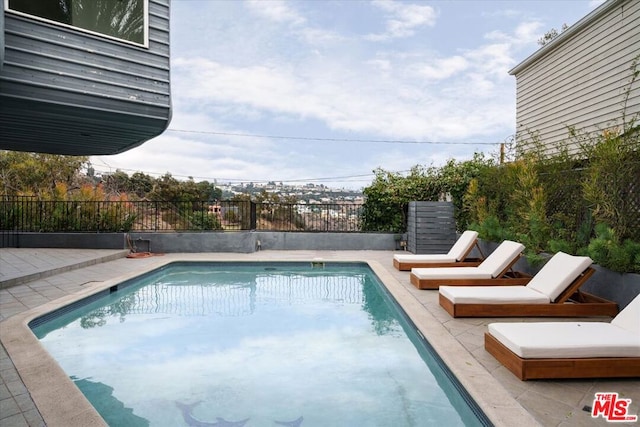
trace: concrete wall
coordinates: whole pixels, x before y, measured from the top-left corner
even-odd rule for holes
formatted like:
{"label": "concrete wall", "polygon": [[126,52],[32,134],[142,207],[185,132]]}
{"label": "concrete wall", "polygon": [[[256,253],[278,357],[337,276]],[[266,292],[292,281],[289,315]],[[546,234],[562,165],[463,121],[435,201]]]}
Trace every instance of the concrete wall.
{"label": "concrete wall", "polygon": [[256,232],[253,233],[260,242],[261,249],[280,250],[396,250],[396,243],[395,234],[391,233],[321,233],[269,232]]}
{"label": "concrete wall", "polygon": [[123,249],[127,248],[126,241],[124,233],[103,233],[99,234],[95,233],[18,233],[13,236],[12,241],[17,243],[17,247],[24,248],[66,248],[89,249]]}
{"label": "concrete wall", "polygon": [[39,248],[128,249],[130,244],[139,252],[171,253],[182,252],[190,253],[197,252],[225,252],[250,253],[259,250],[395,250],[397,245],[396,234],[390,233],[307,233],[285,232],[248,232],[170,233],[130,233],[128,239],[126,233],[18,233],[18,247],[29,248]]}

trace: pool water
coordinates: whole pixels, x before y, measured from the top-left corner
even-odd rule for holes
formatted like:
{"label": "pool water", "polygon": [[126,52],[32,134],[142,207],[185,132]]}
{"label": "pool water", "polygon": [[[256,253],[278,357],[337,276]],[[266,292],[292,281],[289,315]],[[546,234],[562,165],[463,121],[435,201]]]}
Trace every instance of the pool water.
{"label": "pool water", "polygon": [[372,426],[489,425],[489,421],[438,360],[366,263],[174,263],[99,293],[92,298],[34,320],[30,325],[38,338],[110,426]]}

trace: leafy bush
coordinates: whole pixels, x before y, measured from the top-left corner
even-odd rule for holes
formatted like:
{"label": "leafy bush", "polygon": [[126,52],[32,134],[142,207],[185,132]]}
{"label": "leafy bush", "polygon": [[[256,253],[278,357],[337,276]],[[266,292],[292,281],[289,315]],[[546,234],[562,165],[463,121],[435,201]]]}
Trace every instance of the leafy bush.
{"label": "leafy bush", "polygon": [[410,201],[437,201],[450,197],[455,208],[456,223],[459,230],[464,230],[470,220],[469,210],[465,206],[465,195],[470,184],[476,177],[488,171],[493,164],[492,159],[485,159],[484,155],[476,153],[472,160],[460,162],[449,160],[446,165],[440,168],[431,167],[425,168],[417,165],[413,167],[407,176],[398,173],[388,172],[381,169],[374,170],[375,178],[372,184],[364,189],[365,202],[363,206],[362,227],[363,231],[383,231],[402,232],[406,231],[408,205]]}
{"label": "leafy bush", "polygon": [[216,213],[211,213],[203,211],[193,211],[188,214],[189,221],[191,225],[191,228],[202,230],[220,230],[223,228],[219,217]]}
{"label": "leafy bush", "polygon": [[640,273],[640,244],[629,239],[621,242],[613,229],[605,224],[597,224],[595,231],[596,235],[591,241],[584,252],[593,259],[595,263],[611,270],[623,272],[636,272]]}

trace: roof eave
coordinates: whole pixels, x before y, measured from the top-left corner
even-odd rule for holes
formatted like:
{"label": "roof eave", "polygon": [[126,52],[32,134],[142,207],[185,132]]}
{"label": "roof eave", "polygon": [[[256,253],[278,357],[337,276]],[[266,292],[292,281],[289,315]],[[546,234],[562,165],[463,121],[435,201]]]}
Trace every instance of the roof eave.
{"label": "roof eave", "polygon": [[564,31],[551,41],[547,43],[509,71],[509,75],[516,75],[543,56],[561,45],[595,21],[608,12],[628,0],[608,0],[571,26]]}

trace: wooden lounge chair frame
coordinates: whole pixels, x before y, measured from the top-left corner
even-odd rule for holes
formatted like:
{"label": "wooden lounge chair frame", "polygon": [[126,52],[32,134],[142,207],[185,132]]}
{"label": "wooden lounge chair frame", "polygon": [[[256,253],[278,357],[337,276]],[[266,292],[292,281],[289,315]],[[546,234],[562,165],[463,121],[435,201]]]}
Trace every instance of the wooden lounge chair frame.
{"label": "wooden lounge chair frame", "polygon": [[640,357],[612,357],[590,358],[554,358],[524,359],[515,354],[494,337],[487,332],[484,341],[485,349],[503,365],[521,380],[538,379],[583,378],[605,378],[640,377]]}
{"label": "wooden lounge chair frame", "polygon": [[588,267],[553,301],[547,304],[507,303],[494,304],[482,303],[454,303],[440,293],[439,298],[439,304],[453,317],[568,317],[591,316],[615,316],[618,312],[618,307],[616,303],[584,292],[580,292],[579,288],[596,272],[592,267]]}
{"label": "wooden lounge chair frame", "polygon": [[417,275],[411,274],[410,279],[411,283],[419,289],[426,290],[438,290],[440,285],[459,286],[481,285],[488,286],[521,285],[526,285],[532,278],[532,276],[521,272],[512,271],[512,267],[520,258],[523,254],[518,254],[511,263],[504,268],[496,278],[479,279],[475,278],[453,279],[420,279]]}
{"label": "wooden lounge chair frame", "polygon": [[[430,262],[426,263],[422,261],[411,261],[403,262],[393,258],[393,264],[395,268],[401,271],[409,271],[413,268],[426,268],[449,267],[475,267],[481,264],[484,259],[484,257],[476,239],[474,244],[470,246],[463,256],[462,261],[448,262]],[[474,248],[477,248],[481,255],[481,257],[468,257],[468,256]]]}

